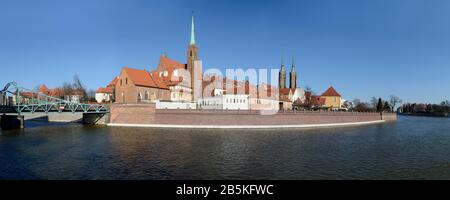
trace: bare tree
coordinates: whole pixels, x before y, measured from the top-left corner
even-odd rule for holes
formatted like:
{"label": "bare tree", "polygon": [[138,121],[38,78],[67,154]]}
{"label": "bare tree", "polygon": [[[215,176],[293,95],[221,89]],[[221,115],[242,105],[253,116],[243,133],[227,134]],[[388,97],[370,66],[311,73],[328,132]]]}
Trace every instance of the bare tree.
{"label": "bare tree", "polygon": [[69,95],[73,94],[74,90],[73,86],[72,85],[72,84],[65,82],[64,84],[63,82],[62,91],[61,89],[62,93],[60,95],[61,98],[63,98],[67,95]]}
{"label": "bare tree", "polygon": [[390,95],[389,100],[390,105],[391,107],[391,111],[394,112],[394,109],[397,104],[401,104],[402,102],[402,101],[399,97],[394,95]]}
{"label": "bare tree", "polygon": [[82,83],[79,77],[77,76],[79,75],[74,75],[74,79],[73,84],[74,90],[79,93],[80,96],[81,94],[81,99],[86,100],[87,96],[87,93],[86,88]]}
{"label": "bare tree", "polygon": [[377,108],[378,102],[378,98],[374,97],[372,97],[370,101],[370,105],[375,109]]}

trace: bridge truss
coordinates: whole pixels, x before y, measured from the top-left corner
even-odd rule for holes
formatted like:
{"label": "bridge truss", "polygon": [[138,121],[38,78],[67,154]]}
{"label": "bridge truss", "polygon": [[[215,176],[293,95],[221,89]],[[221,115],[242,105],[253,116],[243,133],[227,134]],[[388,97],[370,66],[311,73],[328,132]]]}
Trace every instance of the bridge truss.
{"label": "bridge truss", "polygon": [[109,108],[103,104],[89,104],[70,101],[58,98],[41,93],[40,92],[27,89],[20,86],[15,82],[9,82],[0,92],[0,100],[1,98],[0,107],[0,113],[16,113],[29,112],[33,113],[38,112],[69,112],[76,113],[74,112],[95,113],[105,113],[109,112]]}

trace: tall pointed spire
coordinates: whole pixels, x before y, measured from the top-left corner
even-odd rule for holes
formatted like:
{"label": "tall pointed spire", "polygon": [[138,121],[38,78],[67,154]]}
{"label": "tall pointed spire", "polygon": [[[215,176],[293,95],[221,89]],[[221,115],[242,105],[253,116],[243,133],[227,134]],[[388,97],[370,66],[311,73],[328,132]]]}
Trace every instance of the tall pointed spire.
{"label": "tall pointed spire", "polygon": [[294,55],[292,58],[292,67],[291,72],[295,72],[295,64]]}
{"label": "tall pointed spire", "polygon": [[284,63],[283,54],[281,57],[281,68],[279,72],[279,88],[281,89],[286,88],[286,73],[284,65]]}
{"label": "tall pointed spire", "polygon": [[195,45],[195,37],[194,22],[194,11],[192,11],[192,15],[191,28],[191,32],[190,45]]}
{"label": "tall pointed spire", "polygon": [[292,66],[290,74],[290,88],[293,89],[297,88],[297,74],[295,70],[295,66],[294,61],[295,63],[294,58],[294,56],[292,56]]}

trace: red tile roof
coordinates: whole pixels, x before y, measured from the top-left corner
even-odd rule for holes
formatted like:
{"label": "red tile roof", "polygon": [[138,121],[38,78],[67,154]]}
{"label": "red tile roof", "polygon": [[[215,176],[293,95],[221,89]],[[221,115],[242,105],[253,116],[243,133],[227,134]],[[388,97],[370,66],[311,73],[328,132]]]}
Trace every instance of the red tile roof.
{"label": "red tile roof", "polygon": [[134,84],[138,86],[151,87],[156,88],[157,86],[152,79],[149,74],[146,70],[141,70],[132,68],[124,67],[123,69],[125,70],[128,76]]}
{"label": "red tile roof", "polygon": [[151,72],[158,72],[158,77],[160,72],[168,71],[167,76],[161,76],[161,78],[167,81],[171,81],[172,75],[175,69],[185,69],[185,64],[180,63],[165,56],[161,56],[156,70],[155,70]]}
{"label": "red tile roof", "polygon": [[44,84],[43,84],[39,87],[38,91],[42,93],[45,93],[49,92],[49,91],[48,87]]}
{"label": "red tile roof", "polygon": [[112,94],[113,92],[113,88],[111,87],[107,87],[105,88],[101,87],[97,89],[96,92],[97,93],[103,93]]}
{"label": "red tile roof", "polygon": [[165,56],[161,56],[160,59],[157,69],[157,71],[161,71],[165,70],[172,71],[175,69],[181,68],[185,68],[185,64],[180,63]]}
{"label": "red tile roof", "polygon": [[107,86],[107,87],[111,87],[109,86],[114,87],[116,85],[119,79],[119,78],[117,75]]}
{"label": "red tile roof", "polygon": [[323,96],[334,96],[341,97],[341,96],[332,86],[326,90],[322,95]]}
{"label": "red tile roof", "polygon": [[145,70],[141,70],[132,68],[124,67],[123,70],[125,70],[128,76],[135,85],[138,86],[148,87],[164,89],[169,89],[167,85],[157,76],[151,75],[153,74]]}
{"label": "red tile roof", "polygon": [[325,103],[326,99],[320,96],[316,96],[314,95],[312,96],[311,97],[311,102],[312,104],[317,106],[321,106],[325,105]]}
{"label": "red tile roof", "polygon": [[295,89],[287,88],[281,88],[283,89],[279,89],[280,93],[280,94],[285,95],[289,95],[289,92],[292,92],[292,95],[295,91]]}

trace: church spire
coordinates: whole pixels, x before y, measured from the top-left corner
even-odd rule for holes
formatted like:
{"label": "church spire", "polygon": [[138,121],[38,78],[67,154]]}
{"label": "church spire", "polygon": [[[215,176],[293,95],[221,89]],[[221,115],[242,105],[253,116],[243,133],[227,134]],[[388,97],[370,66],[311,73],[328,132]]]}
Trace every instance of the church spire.
{"label": "church spire", "polygon": [[297,74],[295,70],[294,57],[293,55],[292,60],[292,68],[290,74],[290,88],[293,89],[297,88]]}
{"label": "church spire", "polygon": [[295,66],[294,62],[295,64],[294,55],[292,58],[292,67],[291,72],[295,72]]}
{"label": "church spire", "polygon": [[191,32],[190,45],[195,45],[195,37],[194,22],[194,13],[192,10],[192,14],[191,27]]}
{"label": "church spire", "polygon": [[286,69],[285,71],[283,56],[281,56],[281,68],[279,72],[279,88],[281,89],[286,88]]}

